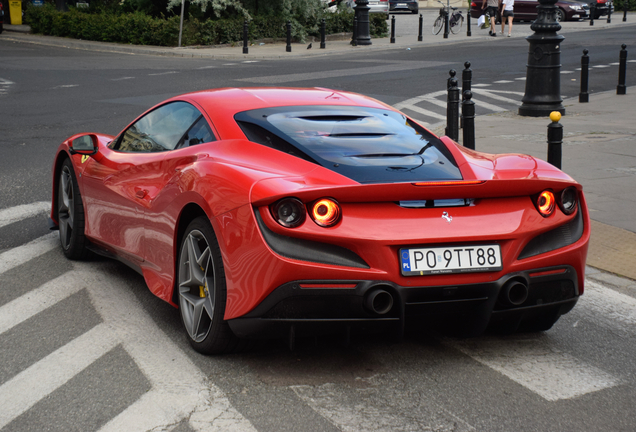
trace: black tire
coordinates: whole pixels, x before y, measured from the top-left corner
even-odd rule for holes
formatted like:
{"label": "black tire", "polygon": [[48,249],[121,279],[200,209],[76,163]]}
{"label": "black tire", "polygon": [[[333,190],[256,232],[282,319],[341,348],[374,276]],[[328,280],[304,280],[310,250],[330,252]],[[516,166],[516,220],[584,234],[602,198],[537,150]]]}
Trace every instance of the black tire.
{"label": "black tire", "polygon": [[432,34],[435,35],[439,34],[444,25],[444,21],[442,15],[438,16],[433,25],[432,30]]}
{"label": "black tire", "polygon": [[72,163],[70,159],[66,159],[62,164],[59,174],[58,181],[58,188],[57,205],[60,240],[63,251],[66,257],[73,260],[80,260],[86,258],[89,252],[87,248],[88,242],[85,236],[85,218],[83,204],[77,181]]}
{"label": "black tire", "polygon": [[240,340],[234,335],[224,318],[227,296],[226,283],[223,264],[218,243],[212,227],[207,217],[198,217],[191,222],[186,229],[181,243],[177,271],[177,284],[180,312],[185,332],[192,347],[197,351],[205,355],[227,353],[236,349]]}
{"label": "black tire", "polygon": [[412,14],[418,14],[419,10],[420,9],[416,9],[412,11]]}
{"label": "black tire", "polygon": [[460,32],[461,31],[464,20],[463,14],[458,17],[458,19],[454,25],[450,27],[450,31],[454,34],[456,34]]}
{"label": "black tire", "polygon": [[562,9],[558,8],[556,12],[556,18],[557,22],[562,22],[566,21],[566,17],[565,13]]}
{"label": "black tire", "polygon": [[3,30],[3,24],[4,23],[0,22],[0,34],[2,34]]}

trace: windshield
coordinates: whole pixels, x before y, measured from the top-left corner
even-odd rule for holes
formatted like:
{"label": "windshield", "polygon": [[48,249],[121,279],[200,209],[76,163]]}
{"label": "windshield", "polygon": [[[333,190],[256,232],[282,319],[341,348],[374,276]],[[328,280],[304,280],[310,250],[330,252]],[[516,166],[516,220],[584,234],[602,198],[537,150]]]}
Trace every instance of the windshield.
{"label": "windshield", "polygon": [[451,154],[441,141],[400,113],[392,111],[365,107],[301,106],[260,109],[238,113],[235,118],[249,140],[286,152],[326,167],[362,183],[398,182],[432,180],[448,180],[461,179],[461,175]]}

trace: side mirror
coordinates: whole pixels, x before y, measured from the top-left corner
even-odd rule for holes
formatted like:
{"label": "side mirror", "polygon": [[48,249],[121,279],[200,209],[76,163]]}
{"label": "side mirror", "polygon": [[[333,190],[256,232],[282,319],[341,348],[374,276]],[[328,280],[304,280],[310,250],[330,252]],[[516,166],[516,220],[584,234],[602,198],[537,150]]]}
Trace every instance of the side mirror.
{"label": "side mirror", "polygon": [[84,135],[74,139],[69,143],[69,152],[72,154],[78,154],[90,156],[96,154],[98,151],[97,137],[91,134],[89,135]]}

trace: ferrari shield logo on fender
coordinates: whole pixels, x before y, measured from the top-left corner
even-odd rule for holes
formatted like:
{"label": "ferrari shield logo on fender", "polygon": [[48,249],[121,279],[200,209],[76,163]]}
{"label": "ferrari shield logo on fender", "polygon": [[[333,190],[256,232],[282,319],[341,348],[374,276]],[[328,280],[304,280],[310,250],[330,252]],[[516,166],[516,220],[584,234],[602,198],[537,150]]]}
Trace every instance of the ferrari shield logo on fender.
{"label": "ferrari shield logo on fender", "polygon": [[443,212],[442,217],[444,219],[449,223],[451,223],[452,219],[452,216],[449,216],[448,212],[444,211],[446,212]]}

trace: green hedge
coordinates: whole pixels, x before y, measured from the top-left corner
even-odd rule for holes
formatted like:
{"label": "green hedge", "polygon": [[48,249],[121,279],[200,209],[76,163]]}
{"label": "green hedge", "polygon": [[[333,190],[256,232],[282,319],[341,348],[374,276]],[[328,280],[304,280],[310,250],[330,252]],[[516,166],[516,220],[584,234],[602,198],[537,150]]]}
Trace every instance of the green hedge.
{"label": "green hedge", "polygon": [[[110,13],[92,14],[73,8],[67,12],[60,12],[48,4],[42,7],[28,7],[25,13],[25,22],[29,24],[33,33],[89,40],[144,45],[177,46],[179,27],[179,16],[174,16],[167,18],[154,18],[139,12],[124,14],[114,14]],[[239,18],[201,21],[192,18],[184,22],[182,45],[216,45],[242,41],[243,20]],[[286,24],[281,17],[264,17],[255,16],[249,25],[249,40],[255,40],[269,38],[286,38]],[[327,15],[326,20],[326,29],[328,34],[352,31],[353,12],[341,12]],[[304,42],[308,36],[319,37],[320,22],[310,23],[308,28],[301,26],[298,22],[292,22],[292,36],[294,40]],[[373,37],[385,37],[387,33],[387,23],[383,16],[372,14],[370,21],[370,32]]]}

